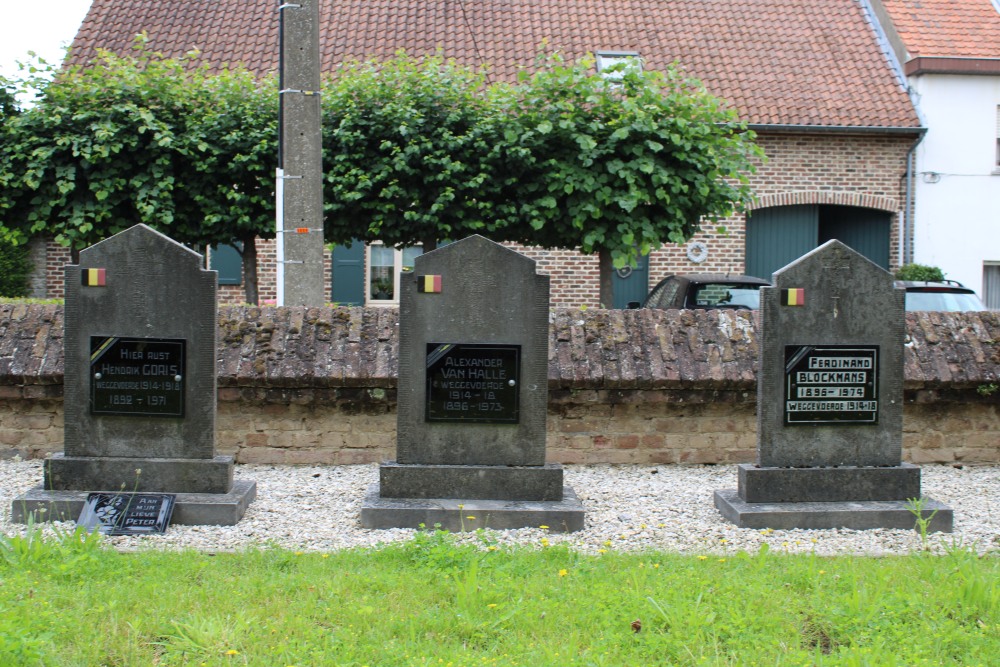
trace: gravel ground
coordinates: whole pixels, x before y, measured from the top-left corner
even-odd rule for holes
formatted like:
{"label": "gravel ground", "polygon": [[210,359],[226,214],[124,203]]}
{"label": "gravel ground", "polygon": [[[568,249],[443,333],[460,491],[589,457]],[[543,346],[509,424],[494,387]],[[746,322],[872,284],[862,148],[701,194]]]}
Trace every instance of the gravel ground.
{"label": "gravel ground", "polygon": [[[723,554],[746,550],[754,553],[765,542],[774,550],[795,553],[881,555],[910,553],[922,547],[918,533],[908,530],[813,530],[765,531],[738,528],[724,521],[712,503],[713,490],[737,487],[736,466],[566,465],[566,482],[576,490],[587,512],[585,531],[565,535],[549,534],[540,528],[488,532],[499,544],[567,544],[588,554],[604,550],[661,550],[686,553]],[[327,551],[410,539],[412,529],[368,530],[359,526],[360,503],[367,487],[378,479],[377,464],[340,466],[236,466],[236,477],[257,481],[257,498],[237,526],[171,526],[165,535],[107,538],[119,549],[150,548],[191,548],[208,551],[229,551],[248,547],[273,545],[295,550]],[[930,543],[937,551],[959,544],[994,553],[1000,551],[1000,513],[991,511],[1000,505],[1000,466],[953,466],[927,465],[922,467],[923,493],[951,506],[955,513],[955,532],[930,535]],[[13,535],[23,528],[10,523],[11,500],[42,481],[41,461],[0,460],[0,531]]]}

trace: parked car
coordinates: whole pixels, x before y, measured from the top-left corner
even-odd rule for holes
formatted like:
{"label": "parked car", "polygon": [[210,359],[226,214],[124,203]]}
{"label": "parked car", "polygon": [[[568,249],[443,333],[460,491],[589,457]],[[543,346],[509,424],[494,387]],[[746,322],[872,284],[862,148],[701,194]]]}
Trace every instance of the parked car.
{"label": "parked car", "polygon": [[633,308],[688,309],[759,309],[759,287],[771,285],[768,281],[753,276],[718,274],[676,274],[664,278],[652,289],[641,304],[637,302],[628,304]]}
{"label": "parked car", "polygon": [[905,288],[905,310],[910,311],[943,311],[954,312],[987,310],[975,292],[956,281],[933,282],[897,281],[897,285]]}

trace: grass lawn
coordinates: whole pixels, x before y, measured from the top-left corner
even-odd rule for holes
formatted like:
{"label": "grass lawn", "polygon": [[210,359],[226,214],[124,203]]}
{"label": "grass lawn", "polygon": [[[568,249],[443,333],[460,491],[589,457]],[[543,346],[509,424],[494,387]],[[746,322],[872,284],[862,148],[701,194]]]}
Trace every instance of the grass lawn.
{"label": "grass lawn", "polygon": [[996,665],[1000,656],[1000,559],[956,547],[943,556],[923,553],[889,558],[795,556],[766,551],[725,557],[661,553],[584,555],[563,546],[500,548],[482,531],[478,545],[459,545],[443,532],[424,532],[408,542],[375,549],[321,553],[266,549],[220,554],[152,551],[120,553],[102,546],[100,537],[65,534],[47,540],[29,529],[27,537],[0,538],[0,665],[181,665],[342,666],[611,665]]}

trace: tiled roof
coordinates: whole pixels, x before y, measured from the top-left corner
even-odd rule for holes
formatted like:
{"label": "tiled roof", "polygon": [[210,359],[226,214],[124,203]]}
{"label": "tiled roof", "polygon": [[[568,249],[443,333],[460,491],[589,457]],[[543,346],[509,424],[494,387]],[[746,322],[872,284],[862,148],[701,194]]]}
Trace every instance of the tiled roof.
{"label": "tiled roof", "polygon": [[990,0],[882,0],[911,58],[923,57],[1000,58],[1000,12]]}
{"label": "tiled roof", "polygon": [[[321,51],[324,71],[333,71],[342,60],[387,57],[401,49],[412,55],[440,52],[467,65],[489,64],[492,80],[513,79],[519,68],[530,68],[543,43],[572,60],[597,50],[636,51],[644,58],[647,68],[661,68],[676,59],[688,73],[701,79],[711,93],[728,100],[746,120],[754,124],[865,127],[916,127],[920,125],[909,100],[892,73],[857,0],[324,0],[321,5]],[[277,0],[95,0],[74,44],[73,61],[86,63],[100,46],[119,52],[127,51],[135,34],[146,30],[151,48],[175,56],[197,47],[212,64],[240,62],[260,73],[277,67]]]}

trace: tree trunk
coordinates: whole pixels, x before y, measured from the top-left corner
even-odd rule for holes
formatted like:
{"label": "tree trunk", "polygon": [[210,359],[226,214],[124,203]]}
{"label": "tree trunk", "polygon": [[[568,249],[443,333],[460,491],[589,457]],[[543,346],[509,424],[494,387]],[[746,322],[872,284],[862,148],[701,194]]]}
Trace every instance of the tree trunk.
{"label": "tree trunk", "polygon": [[433,251],[437,248],[437,239],[424,239],[422,242],[422,252],[425,253]]}
{"label": "tree trunk", "polygon": [[601,307],[609,309],[613,307],[614,302],[613,285],[614,266],[610,251],[606,249],[602,248],[598,251],[599,265],[599,297]]}
{"label": "tree trunk", "polygon": [[257,252],[254,235],[249,235],[243,238],[241,251],[243,279],[246,303],[257,305],[259,302],[257,267]]}

